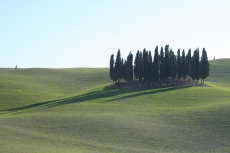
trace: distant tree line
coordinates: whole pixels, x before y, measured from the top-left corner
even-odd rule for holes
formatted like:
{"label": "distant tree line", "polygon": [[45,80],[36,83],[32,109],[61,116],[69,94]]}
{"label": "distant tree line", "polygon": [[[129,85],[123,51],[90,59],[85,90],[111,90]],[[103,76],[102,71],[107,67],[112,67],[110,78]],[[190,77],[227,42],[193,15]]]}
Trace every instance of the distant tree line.
{"label": "distant tree line", "polygon": [[198,84],[198,80],[202,79],[201,80],[201,84],[204,84],[204,80],[209,76],[209,63],[206,50],[203,47],[201,59],[198,47],[194,52],[192,57],[191,49],[188,50],[187,55],[185,55],[185,50],[182,51],[182,56],[179,48],[176,56],[171,48],[169,51],[169,45],[164,46],[166,48],[160,47],[160,54],[156,45],[153,58],[151,52],[144,48],[143,51],[137,51],[135,59],[134,60],[133,55],[130,51],[126,59],[121,58],[121,53],[119,48],[115,60],[114,54],[111,55],[110,60],[110,78],[115,82],[126,81],[127,85],[132,84],[133,81],[138,82],[139,86],[142,83],[146,84],[155,85],[166,83],[167,85],[176,83],[184,84],[186,83],[194,85],[194,83]]}

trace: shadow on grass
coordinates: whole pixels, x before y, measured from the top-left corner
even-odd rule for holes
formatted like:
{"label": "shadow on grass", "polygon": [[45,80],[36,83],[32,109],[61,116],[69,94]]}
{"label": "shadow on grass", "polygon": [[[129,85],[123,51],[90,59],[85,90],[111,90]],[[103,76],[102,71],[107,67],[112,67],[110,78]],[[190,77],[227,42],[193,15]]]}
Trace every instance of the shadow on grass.
{"label": "shadow on grass", "polygon": [[132,98],[139,96],[151,94],[154,94],[164,92],[175,90],[187,88],[192,87],[190,86],[182,86],[178,87],[168,87],[156,88],[145,92],[141,92],[134,94],[130,95],[117,98],[109,100],[108,101],[110,102],[118,100],[122,100]]}
{"label": "shadow on grass", "polygon": [[172,87],[152,88],[143,87],[137,88],[119,88],[121,89],[113,88],[104,88],[103,90],[90,92],[88,93],[73,97],[62,99],[55,100],[43,102],[38,103],[25,106],[21,107],[8,109],[2,110],[0,110],[0,115],[7,114],[13,114],[22,112],[27,111],[38,109],[42,109],[55,107],[70,104],[84,102],[94,100],[111,97],[128,93],[132,93],[132,95],[125,96],[114,99],[108,100],[108,102],[112,102],[113,101],[127,99],[143,95],[158,93],[187,88],[191,86],[182,86],[180,87]]}

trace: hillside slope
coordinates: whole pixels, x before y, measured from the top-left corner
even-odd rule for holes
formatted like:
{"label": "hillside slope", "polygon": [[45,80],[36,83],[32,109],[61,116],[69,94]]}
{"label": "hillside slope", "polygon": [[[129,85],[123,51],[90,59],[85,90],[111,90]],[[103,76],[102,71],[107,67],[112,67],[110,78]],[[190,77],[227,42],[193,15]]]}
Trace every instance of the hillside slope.
{"label": "hillside slope", "polygon": [[223,85],[226,85],[230,87],[230,69],[229,67],[230,63],[230,59],[216,59],[218,60],[213,60],[209,61],[210,65],[210,76],[205,80],[208,81],[216,83]]}
{"label": "hillside slope", "polygon": [[94,90],[99,87],[109,82],[108,72],[107,68],[103,69],[81,68],[76,69],[18,69],[17,70],[13,69],[0,69],[0,93],[1,109],[13,108],[27,105],[45,101],[53,100],[80,94],[86,91]]}
{"label": "hillside slope", "polygon": [[[210,78],[206,81],[209,86],[179,87],[151,88],[146,87],[128,88],[119,89],[115,88],[106,88],[111,83],[108,74],[108,69],[63,69],[59,70],[47,69],[26,69],[17,71],[4,69],[0,71],[1,85],[6,87],[0,89],[1,97],[3,101],[0,113],[0,152],[19,152],[23,153],[40,152],[58,152],[62,153],[81,152],[159,152],[216,152],[227,153],[230,149],[230,87],[223,85],[228,83],[229,73],[225,73],[227,68],[224,64],[230,60],[226,59],[225,63],[221,60],[210,61]],[[14,94],[18,96],[16,100],[21,103],[13,103]],[[218,76],[218,72],[227,75]],[[44,71],[46,75],[41,74]],[[35,95],[31,94],[35,91]],[[215,76],[219,77],[217,80]]]}

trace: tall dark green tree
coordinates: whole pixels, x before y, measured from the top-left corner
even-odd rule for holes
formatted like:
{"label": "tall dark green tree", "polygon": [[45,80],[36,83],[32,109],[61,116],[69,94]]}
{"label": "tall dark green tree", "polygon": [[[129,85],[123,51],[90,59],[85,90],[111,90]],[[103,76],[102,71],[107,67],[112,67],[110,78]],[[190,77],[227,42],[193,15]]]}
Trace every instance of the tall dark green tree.
{"label": "tall dark green tree", "polygon": [[130,73],[129,71],[129,77],[130,75],[129,81],[133,81],[133,54],[131,52],[131,50],[127,58],[127,61],[130,67],[129,69]]}
{"label": "tall dark green tree", "polygon": [[121,79],[125,80],[125,62],[123,58],[122,58],[121,62],[122,60],[121,69]]}
{"label": "tall dark green tree", "polygon": [[202,84],[204,84],[204,79],[206,79],[209,75],[209,63],[207,53],[204,47],[202,53],[202,54],[200,62],[200,76],[203,81],[202,80]]}
{"label": "tall dark green tree", "polygon": [[173,76],[173,65],[174,60],[173,57],[174,59],[173,55],[174,53],[171,48],[169,54],[169,60],[170,58],[169,63],[169,68],[170,66],[169,73],[169,77],[172,78]]}
{"label": "tall dark green tree", "polygon": [[162,80],[163,82],[165,77],[165,73],[164,70],[165,72],[164,61],[164,56],[163,47],[161,47],[160,56],[160,76],[161,84],[162,86]]}
{"label": "tall dark green tree", "polygon": [[[191,50],[190,48],[186,56],[186,71],[187,77],[188,75],[191,79],[192,73],[192,61],[191,54]],[[188,82],[189,84],[189,81]]]}
{"label": "tall dark green tree", "polygon": [[200,77],[200,61],[199,52],[199,48],[197,48],[196,56],[195,60],[196,58],[196,76],[197,84]]}
{"label": "tall dark green tree", "polygon": [[192,59],[192,75],[193,85],[194,83],[195,78],[196,79],[197,68],[196,64],[197,64],[196,60],[197,56],[197,49],[196,49],[193,54]]}
{"label": "tall dark green tree", "polygon": [[130,67],[129,63],[125,60],[124,64],[125,74],[124,78],[126,81],[128,87],[128,83],[130,80]]}
{"label": "tall dark green tree", "polygon": [[138,77],[139,81],[139,84],[142,80],[143,76],[143,56],[141,51],[140,52],[138,60],[139,65],[138,63],[139,66],[138,68],[138,72],[139,74],[138,75],[139,79]]}
{"label": "tall dark green tree", "polygon": [[169,46],[170,45],[167,45],[165,46],[165,50],[164,65],[164,74],[165,78],[166,78],[170,77],[171,73],[170,57]]}
{"label": "tall dark green tree", "polygon": [[186,73],[186,63],[185,54],[185,50],[183,50],[182,53],[182,57],[181,66],[181,70],[182,76],[184,80],[185,83]]}
{"label": "tall dark green tree", "polygon": [[148,75],[149,70],[148,65],[149,67],[149,61],[148,52],[144,47],[143,52],[143,76],[145,84],[149,79],[148,76],[149,78],[149,73]]}
{"label": "tall dark green tree", "polygon": [[154,58],[154,80],[156,81],[156,85],[159,78],[159,59],[158,46],[156,46],[155,50],[154,53],[155,51]]}
{"label": "tall dark green tree", "polygon": [[176,78],[177,74],[177,64],[176,57],[173,51],[172,54],[172,58],[171,56],[172,62],[172,66],[173,64],[172,69],[172,76],[173,80]]}
{"label": "tall dark green tree", "polygon": [[149,51],[149,68],[148,66],[149,70],[149,74],[148,72],[149,76],[149,81],[151,84],[151,86],[154,79],[154,67],[152,58],[151,51]]}
{"label": "tall dark green tree", "polygon": [[196,80],[197,80],[197,84],[200,77],[200,64],[199,59],[200,61],[199,54],[199,49],[198,48],[194,51],[192,59],[192,77],[193,81]]}
{"label": "tall dark green tree", "polygon": [[120,49],[119,49],[117,53],[116,59],[115,66],[116,80],[118,80],[118,83],[122,77],[122,66],[123,62],[122,64]]}
{"label": "tall dark green tree", "polygon": [[138,50],[136,54],[136,56],[134,62],[134,73],[135,79],[138,79],[139,77],[139,70],[138,72],[139,64],[139,57],[140,51]]}
{"label": "tall dark green tree", "polygon": [[181,61],[180,49],[178,49],[177,54],[177,60],[178,74],[178,80],[180,80],[182,76],[182,72]]}
{"label": "tall dark green tree", "polygon": [[116,75],[115,77],[116,72],[115,74],[114,61],[114,54],[112,54],[110,58],[110,76],[111,80],[116,81]]}

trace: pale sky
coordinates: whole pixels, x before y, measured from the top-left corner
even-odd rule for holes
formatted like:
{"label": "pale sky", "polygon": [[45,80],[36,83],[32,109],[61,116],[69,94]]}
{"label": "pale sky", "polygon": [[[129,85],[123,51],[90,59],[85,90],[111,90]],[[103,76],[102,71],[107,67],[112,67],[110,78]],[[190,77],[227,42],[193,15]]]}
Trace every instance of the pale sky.
{"label": "pale sky", "polygon": [[122,57],[126,58],[130,50],[135,56],[137,49],[142,50],[145,48],[153,53],[156,46],[160,47],[168,44],[175,52],[179,49],[187,51],[191,48],[193,52],[196,48],[200,48],[200,52],[205,46],[209,59],[218,58],[230,58],[230,0],[131,0],[48,0],[0,0],[0,67],[13,67],[17,64],[19,68],[31,68],[35,67],[48,68],[96,67],[109,67],[110,55],[117,52],[120,48]]}

